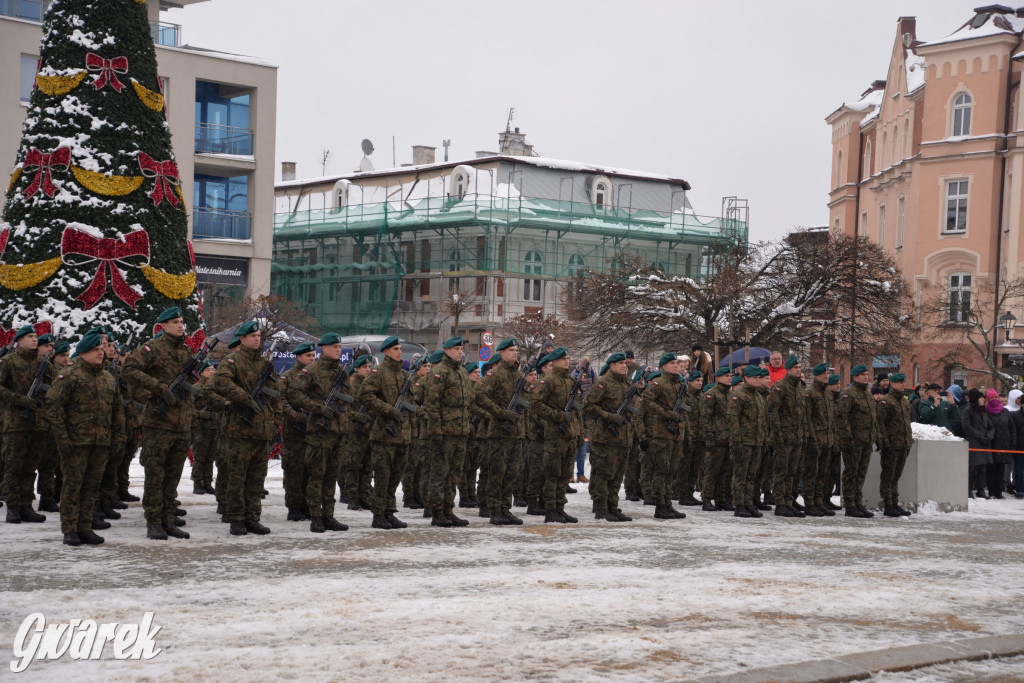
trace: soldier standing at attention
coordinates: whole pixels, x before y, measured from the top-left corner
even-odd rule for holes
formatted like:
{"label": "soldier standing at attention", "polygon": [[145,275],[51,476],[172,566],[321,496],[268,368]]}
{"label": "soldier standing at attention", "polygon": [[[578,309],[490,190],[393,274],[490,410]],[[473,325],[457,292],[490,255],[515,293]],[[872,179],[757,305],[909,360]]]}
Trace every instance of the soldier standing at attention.
{"label": "soldier standing at attention", "polygon": [[835,421],[833,425],[833,431],[835,444],[832,451],[827,474],[827,481],[823,482],[822,493],[825,507],[833,511],[843,510],[843,507],[832,502],[832,495],[834,490],[841,485],[841,477],[842,459],[839,438],[837,407],[840,390],[841,375],[835,374],[830,374],[827,381],[830,398],[833,402]]}
{"label": "soldier standing at attention", "polygon": [[767,431],[766,404],[761,394],[761,372],[759,368],[747,365],[742,370],[742,381],[730,394],[729,416],[733,462],[733,502],[736,507],[735,516],[747,518],[764,516],[753,502],[757,491],[757,470],[760,463],[761,450],[764,446]]}
{"label": "soldier standing at attention", "polygon": [[54,437],[61,455],[61,464],[63,475],[61,501],[61,528],[64,544],[72,546],[101,544],[105,540],[92,531],[93,514],[108,455],[124,451],[124,421],[122,399],[115,379],[103,369],[104,353],[100,336],[96,334],[85,335],[75,348],[80,361],[71,368],[64,368],[47,394],[47,408]]}
{"label": "soldier standing at attention", "polygon": [[424,408],[427,413],[432,435],[441,437],[440,452],[434,454],[430,465],[429,498],[426,502],[432,513],[432,526],[465,526],[469,521],[458,518],[454,513],[456,485],[465,465],[466,444],[469,433],[469,405],[471,398],[471,387],[468,378],[461,365],[464,341],[461,337],[451,337],[443,343],[444,359],[432,369],[432,377],[425,389]]}
{"label": "soldier standing at attention", "polygon": [[283,420],[281,461],[288,521],[303,521],[310,518],[305,492],[308,481],[305,459],[305,443],[307,414],[302,411],[302,397],[306,388],[309,366],[315,359],[315,347],[311,342],[298,344],[293,351],[295,358],[295,364],[281,376],[280,381],[283,391],[282,411]]}
{"label": "soldier standing at attention", "polygon": [[[483,436],[487,431],[486,415],[476,400],[477,393],[482,389],[483,373],[481,362],[472,362],[464,365],[470,384],[470,402],[469,406],[470,432],[467,441],[467,454],[459,486],[459,507],[479,508],[482,490],[478,483],[478,473],[482,466],[486,442]],[[477,427],[473,427],[473,420],[478,418]]]}
{"label": "soldier standing at attention", "polygon": [[718,381],[704,391],[700,407],[702,420],[704,427],[705,451],[701,489],[702,511],[736,511],[729,501],[732,499],[732,466],[729,450],[729,442],[730,428],[728,415],[729,401],[729,387],[727,380],[730,374],[729,368],[723,367],[716,370],[715,377]]}
{"label": "soldier standing at attention", "polygon": [[584,411],[590,427],[590,445],[591,475],[589,483],[589,490],[596,519],[612,522],[632,521],[631,517],[624,515],[619,507],[619,491],[622,484],[632,440],[632,427],[625,416],[617,412],[630,389],[625,353],[618,352],[610,355],[603,366],[595,383],[584,399]]}
{"label": "soldier standing at attention", "polygon": [[889,378],[889,391],[876,405],[878,425],[882,442],[880,492],[884,507],[884,515],[889,517],[910,516],[910,511],[899,506],[899,492],[898,487],[909,451],[914,442],[912,434],[909,401],[904,394],[905,380],[905,373],[894,373]]}
{"label": "soldier standing at attention", "polygon": [[[440,457],[442,436],[434,434],[430,420],[431,416],[425,409],[419,417],[421,421],[421,438],[423,445],[422,462],[419,493],[420,499],[423,504],[423,518],[432,519],[433,514],[428,505],[430,498],[430,476],[432,463]],[[422,400],[425,400],[427,385],[434,381],[432,371],[434,366],[439,366],[445,357],[444,350],[438,349],[429,355],[427,361],[431,369],[420,382],[422,393]]]}
{"label": "soldier standing at attention", "polygon": [[120,366],[122,371],[119,384],[122,395],[124,409],[126,438],[125,449],[118,468],[118,490],[117,497],[122,503],[139,502],[140,498],[130,493],[130,469],[131,463],[139,449],[143,411],[148,397],[148,392],[141,390],[137,390],[124,379],[123,369],[131,350],[125,343],[118,347],[120,358]]}
{"label": "soldier standing at attention", "polygon": [[[530,454],[533,444],[532,430],[533,426],[533,417],[529,409],[523,408],[522,418],[524,433],[522,447],[519,457],[519,461],[516,468],[519,473],[516,480],[513,491],[513,507],[528,507],[526,488],[529,479],[530,459]],[[537,371],[532,365],[527,374],[524,398],[529,401],[537,381]]]}
{"label": "soldier standing at attention", "polygon": [[[499,353],[494,353],[489,360],[483,363],[480,370],[482,375],[480,383],[474,385],[474,398],[470,408],[471,426],[474,419],[479,416],[478,430],[482,430],[481,434],[487,434],[489,429],[490,415],[479,403],[476,399],[477,393],[483,390],[490,381],[492,368],[502,361]],[[477,490],[480,494],[477,503],[479,517],[489,519],[492,515],[487,502],[486,494],[491,462],[490,458],[483,454],[479,462]],[[486,442],[481,448],[486,449]]]}
{"label": "soldier standing at attention", "polygon": [[[46,423],[46,415],[44,410],[39,410],[36,415],[37,421],[46,428],[38,468],[37,491],[40,497],[39,510],[46,512],[59,512],[57,501],[60,492],[55,489],[56,476],[58,465],[58,455],[51,431]],[[46,359],[55,356],[54,341],[50,334],[45,334],[38,337],[37,346],[37,353],[40,359]],[[48,373],[51,378],[58,374],[57,370],[61,368],[54,357],[50,362],[50,369]]]}
{"label": "soldier standing at attention", "polygon": [[[46,517],[33,510],[32,501],[40,455],[49,436],[40,404],[28,396],[39,365],[44,361],[37,353],[38,336],[32,324],[18,329],[15,335],[16,350],[0,360],[0,404],[3,408],[3,498],[7,505],[6,523],[36,522],[44,522]],[[50,384],[51,374],[45,381]]]}
{"label": "soldier standing at attention", "polygon": [[508,408],[520,378],[517,344],[515,338],[505,338],[497,345],[496,351],[500,360],[489,368],[484,385],[477,394],[476,401],[489,416],[486,447],[487,471],[486,488],[483,492],[483,501],[490,513],[490,523],[494,525],[520,525],[523,521],[511,512],[513,487],[518,475],[518,466],[525,436],[525,422],[520,414]]}
{"label": "soldier standing at attention", "polygon": [[[270,534],[270,529],[260,523],[262,508],[261,499],[267,472],[269,446],[277,432],[280,410],[278,397],[279,386],[276,373],[272,372],[265,388],[271,391],[271,401],[264,409],[250,396],[265,366],[270,363],[261,353],[261,334],[257,320],[241,324],[237,331],[240,346],[220,363],[213,378],[214,391],[235,405],[228,411],[223,448],[228,465],[228,475],[226,497],[226,512],[230,525],[229,534],[239,536],[251,533],[261,535]],[[251,414],[251,424],[246,420]]]}
{"label": "soldier standing at attention", "polygon": [[[802,368],[798,356],[790,356],[784,361],[785,375],[773,384],[768,399],[769,421],[776,426],[774,445],[775,456],[772,489],[776,504],[775,515],[786,517],[806,517],[805,513],[795,508],[798,482],[802,461],[802,445],[806,437],[807,424],[806,400],[800,381]],[[824,516],[816,511],[811,511],[812,516]]]}
{"label": "soldier standing at attention", "polygon": [[[118,488],[118,471],[123,453],[110,451],[107,458],[99,493],[96,509],[97,522],[101,524],[103,518],[116,520],[121,518],[116,509],[127,509],[127,505],[119,501],[117,494]],[[109,329],[104,326],[92,328],[87,334],[98,333],[101,337],[101,348],[104,355],[102,362],[104,370],[110,374],[117,383],[120,379],[120,371],[117,366],[120,361],[116,343]],[[122,443],[127,439],[121,438]]]}
{"label": "soldier standing at attention", "polygon": [[319,341],[321,352],[320,358],[302,370],[306,378],[303,392],[292,394],[300,410],[307,415],[305,447],[306,468],[308,480],[305,497],[309,507],[311,521],[310,531],[316,533],[331,531],[346,531],[348,526],[334,519],[335,489],[342,456],[342,440],[350,429],[347,408],[339,401],[333,406],[326,405],[333,386],[340,381],[342,395],[351,396],[351,390],[346,371],[340,364],[342,345],[338,334],[332,332],[324,335]]}
{"label": "soldier standing at attention", "polygon": [[832,453],[835,443],[835,407],[834,400],[828,388],[828,363],[821,363],[812,368],[813,383],[806,393],[808,420],[808,444],[804,459],[803,478],[803,494],[807,514],[812,515],[812,509],[820,514],[813,516],[835,516],[834,511],[825,505],[826,497],[824,491],[827,484],[830,495],[832,483],[829,479]]}
{"label": "soldier standing at attention", "polygon": [[667,352],[659,360],[659,375],[653,378],[644,395],[643,410],[648,431],[647,457],[651,466],[651,495],[656,506],[654,517],[658,519],[685,519],[685,513],[675,510],[671,504],[675,477],[682,459],[683,446],[686,435],[686,419],[675,408],[679,394],[686,391],[686,385],[678,370],[678,363],[675,353]]}
{"label": "soldier standing at attention", "polygon": [[[544,488],[544,448],[545,420],[539,412],[537,402],[531,397],[531,408],[527,409],[528,419],[528,465],[529,475],[526,481],[527,515],[546,516],[543,496]],[[538,359],[536,367],[538,375],[537,380],[531,392],[532,397],[538,396],[545,381],[551,374],[553,368],[546,354]]]}
{"label": "soldier standing at attention", "polygon": [[423,358],[416,370],[416,376],[409,397],[410,402],[417,406],[418,410],[409,416],[412,434],[408,460],[402,477],[403,507],[410,509],[422,509],[423,505],[419,502],[419,494],[424,466],[427,432],[425,412],[422,408],[425,394],[425,382],[430,373],[432,366],[427,358]]}
{"label": "soldier standing at attention", "polygon": [[576,523],[578,519],[564,512],[566,488],[572,475],[572,466],[575,460],[575,447],[578,435],[578,424],[574,418],[574,410],[565,410],[574,381],[569,375],[570,361],[567,348],[558,346],[544,357],[545,366],[551,366],[551,372],[540,382],[536,398],[531,400],[531,405],[543,426],[543,477],[542,494],[545,511],[545,522]]}
{"label": "soldier standing at attention", "polygon": [[373,414],[362,399],[361,385],[370,374],[373,366],[373,356],[368,353],[357,357],[353,363],[353,373],[350,378],[353,394],[356,400],[353,406],[353,415],[354,431],[344,443],[349,452],[343,462],[347,463],[349,471],[345,479],[347,485],[348,509],[357,511],[370,509],[369,495],[372,472],[370,457],[369,437],[373,427]]}
{"label": "soldier standing at attention", "polygon": [[195,401],[196,419],[193,425],[192,445],[193,463],[191,478],[193,482],[193,495],[216,494],[213,485],[213,468],[219,433],[217,428],[218,414],[226,410],[230,405],[213,391],[212,381],[216,369],[210,362],[204,362],[199,371],[199,392]]}
{"label": "soldier standing at attention", "polygon": [[837,409],[837,425],[843,452],[842,494],[846,517],[869,518],[875,515],[863,506],[863,486],[873,446],[879,439],[875,410],[875,401],[868,392],[870,377],[867,367],[863,364],[854,366],[851,370],[852,383],[840,391]]}
{"label": "soldier standing at attention", "polygon": [[[220,515],[220,523],[230,523],[227,514],[227,495],[229,475],[229,465],[226,448],[218,447],[215,452],[216,478],[215,486],[217,506],[216,512]],[[223,433],[227,425],[227,413],[235,408],[231,402],[227,400],[228,408],[218,416],[218,432]],[[233,352],[241,345],[236,333],[227,344],[228,351]]]}
{"label": "soldier standing at attention", "polygon": [[407,462],[409,445],[411,441],[411,422],[396,404],[409,374],[402,369],[402,349],[398,336],[390,336],[383,341],[379,350],[386,356],[380,367],[372,369],[366,379],[360,384],[358,399],[376,417],[369,437],[374,485],[371,503],[373,515],[372,527],[383,529],[394,528],[389,520],[397,511],[396,491]]}
{"label": "soldier standing at attention", "polygon": [[688,378],[688,395],[687,404],[692,410],[686,414],[687,424],[687,437],[684,448],[684,455],[677,481],[677,491],[680,504],[686,506],[697,506],[702,504],[694,496],[705,452],[705,425],[701,411],[701,403],[704,378],[700,371],[693,371]]}

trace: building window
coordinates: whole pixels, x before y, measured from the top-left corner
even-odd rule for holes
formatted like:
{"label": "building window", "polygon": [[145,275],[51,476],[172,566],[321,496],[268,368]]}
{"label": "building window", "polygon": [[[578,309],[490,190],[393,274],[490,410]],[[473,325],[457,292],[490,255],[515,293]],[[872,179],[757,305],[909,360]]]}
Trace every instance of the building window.
{"label": "building window", "polygon": [[904,141],[903,143],[905,148],[904,155],[903,153],[904,158],[909,158],[912,152],[910,130],[910,118],[908,117],[904,122],[904,136],[903,134]]}
{"label": "building window", "polygon": [[868,215],[866,211],[863,211],[861,214],[860,223],[858,227],[858,237],[867,237],[867,231]]}
{"label": "building window", "polygon": [[952,136],[965,136],[970,135],[972,99],[968,93],[961,93],[954,100],[953,112],[952,131]]}
{"label": "building window", "polygon": [[[462,270],[461,252],[457,249],[453,249],[449,255],[449,272],[457,272]],[[449,292],[451,293],[457,291],[460,283],[459,278],[453,277],[449,279]]]}
{"label": "building window", "polygon": [[608,209],[612,209],[612,183],[606,176],[592,176],[587,178],[591,200],[594,205],[601,208]]}
{"label": "building window", "polygon": [[871,164],[872,158],[872,148],[870,140],[865,142],[864,153],[864,178],[869,178],[872,174]]}
{"label": "building window", "polygon": [[892,150],[893,151],[892,158],[892,164],[895,165],[901,161],[901,149],[899,143],[899,135],[898,124],[896,124],[893,131]]}
{"label": "building window", "polygon": [[35,85],[35,80],[38,64],[38,57],[22,54],[20,57],[20,101],[26,103],[30,101]]}
{"label": "building window", "polygon": [[470,171],[468,166],[457,166],[452,172],[450,180],[449,196],[455,198],[462,199],[466,196],[469,187]]}
{"label": "building window", "polygon": [[348,206],[349,188],[350,182],[346,180],[339,180],[334,186],[332,197],[332,210],[339,210]]}
{"label": "building window", "polygon": [[946,220],[944,233],[961,233],[966,231],[967,224],[968,190],[968,180],[947,180],[946,189]]}
{"label": "building window", "polygon": [[884,204],[879,207],[879,244],[884,250],[885,242],[886,213],[886,208]]}
{"label": "building window", "polygon": [[232,239],[247,240],[251,239],[251,216],[248,210],[248,176],[224,177],[195,174],[194,179],[193,212],[193,239]]}
{"label": "building window", "polygon": [[[527,301],[542,301],[543,287],[542,279],[537,278],[528,278],[524,280],[524,290],[523,299]],[[526,253],[524,260],[525,261],[524,272],[528,275],[540,275],[542,271],[542,257],[539,251],[530,251]]]}
{"label": "building window", "polygon": [[886,160],[886,155],[888,148],[888,136],[887,132],[883,132],[879,158],[880,164],[880,171],[886,168],[885,166]]}
{"label": "building window", "polygon": [[905,197],[901,196],[898,200],[898,220],[896,240],[896,248],[902,248],[904,237],[905,213]]}
{"label": "building window", "polygon": [[956,323],[968,322],[970,318],[971,304],[971,287],[972,275],[965,273],[954,273],[949,276],[949,321]]}
{"label": "building window", "polygon": [[582,273],[585,264],[582,255],[578,254],[572,254],[569,258],[568,263],[569,267],[568,272],[568,277],[573,277],[578,273]]}
{"label": "building window", "polygon": [[250,128],[250,96],[248,92],[237,94],[238,89],[214,83],[196,80],[195,118],[195,151],[200,153],[215,154],[253,155],[253,134]]}
{"label": "building window", "polygon": [[842,170],[843,156],[841,149],[837,154],[836,168],[835,177],[835,187],[838,187],[842,185],[843,177],[842,178],[843,168]]}

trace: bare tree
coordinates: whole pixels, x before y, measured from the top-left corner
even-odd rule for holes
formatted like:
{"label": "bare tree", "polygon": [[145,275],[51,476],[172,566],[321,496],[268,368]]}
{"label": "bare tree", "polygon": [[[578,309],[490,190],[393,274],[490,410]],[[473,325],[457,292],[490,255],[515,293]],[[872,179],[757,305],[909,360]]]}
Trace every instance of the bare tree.
{"label": "bare tree", "polygon": [[262,324],[264,337],[269,338],[290,326],[315,335],[319,332],[319,326],[316,320],[296,303],[279,295],[269,294],[256,297],[247,296],[243,301],[217,306],[214,318],[210,323],[212,329],[220,331],[249,320],[260,319]]}
{"label": "bare tree", "polygon": [[449,317],[453,320],[452,333],[455,336],[459,327],[461,318],[465,313],[477,304],[477,298],[473,290],[466,288],[457,288],[450,291],[444,305]]}
{"label": "bare tree", "polygon": [[568,335],[569,324],[553,315],[544,315],[537,313],[525,313],[510,318],[505,321],[499,331],[499,338],[511,337],[516,339],[517,345],[520,350],[520,359],[525,360],[538,356],[545,342],[550,340],[559,346],[571,346],[573,339]]}

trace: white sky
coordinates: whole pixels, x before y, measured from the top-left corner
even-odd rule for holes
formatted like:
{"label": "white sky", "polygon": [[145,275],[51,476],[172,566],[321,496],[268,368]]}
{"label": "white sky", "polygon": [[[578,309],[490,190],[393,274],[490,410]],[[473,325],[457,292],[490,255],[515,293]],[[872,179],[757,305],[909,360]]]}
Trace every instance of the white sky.
{"label": "white sky", "polygon": [[451,138],[450,159],[473,157],[475,150],[495,150],[510,107],[515,106],[515,122],[541,155],[685,177],[694,186],[690,198],[698,214],[719,216],[722,197],[734,195],[750,200],[752,240],[777,238],[793,226],[826,225],[831,146],[825,117],[844,102],[854,102],[871,81],[885,76],[899,16],[918,16],[917,38],[927,41],[947,36],[971,17],[978,2],[943,0],[861,0],[855,3],[818,0],[718,0],[517,0],[505,3],[464,0],[215,0],[164,13],[164,20],[182,24],[184,43],[263,57],[279,65],[277,161],[296,161],[299,177],[321,176],[320,154],[329,148],[328,174],[354,171],[361,157],[360,140],[372,139],[376,168],[391,167],[393,135],[399,164],[411,161],[412,144],[434,145],[443,159],[442,139]]}

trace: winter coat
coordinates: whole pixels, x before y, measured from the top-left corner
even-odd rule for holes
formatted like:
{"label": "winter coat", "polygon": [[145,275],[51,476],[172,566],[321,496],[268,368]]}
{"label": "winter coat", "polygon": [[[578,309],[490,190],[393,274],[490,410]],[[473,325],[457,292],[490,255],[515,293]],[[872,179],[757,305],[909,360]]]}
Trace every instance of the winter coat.
{"label": "winter coat", "polygon": [[1017,447],[1015,450],[1024,450],[1024,411],[1015,411],[1010,413],[1010,417],[1014,428]]}
{"label": "winter coat", "polygon": [[[975,405],[969,405],[961,414],[961,423],[970,449],[990,449],[995,431],[990,414],[982,407]],[[969,467],[992,464],[992,454],[987,451],[973,451],[969,451]]]}
{"label": "winter coat", "polygon": [[995,431],[991,446],[993,447],[992,464],[1013,464],[1012,454],[996,452],[1000,450],[1016,450],[1016,429],[1013,423],[1010,412],[1004,408],[1001,412],[989,415]]}

